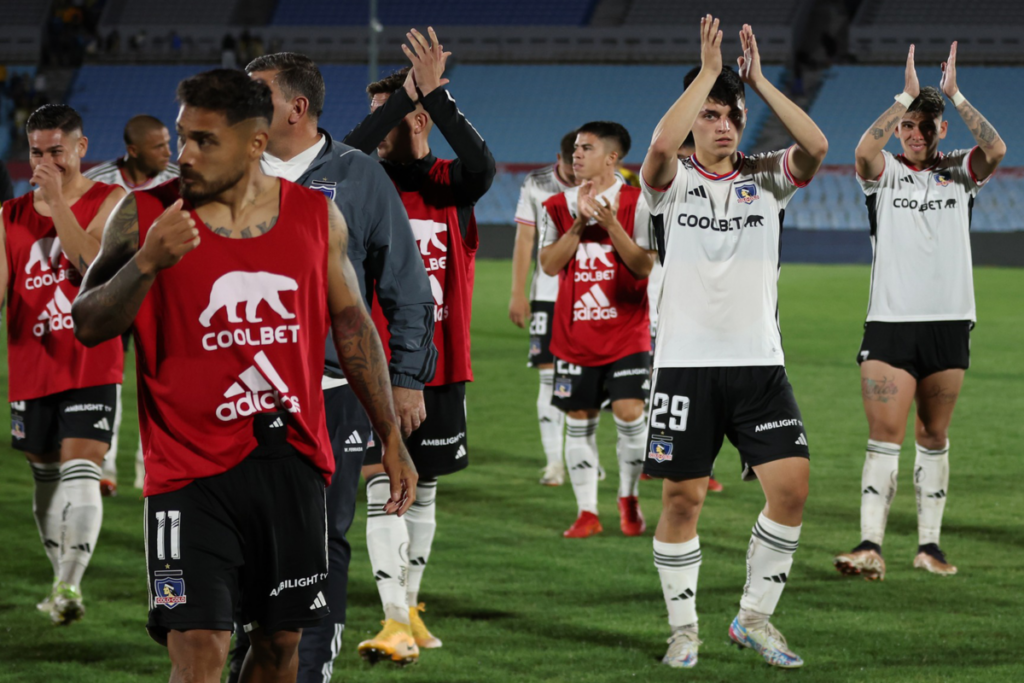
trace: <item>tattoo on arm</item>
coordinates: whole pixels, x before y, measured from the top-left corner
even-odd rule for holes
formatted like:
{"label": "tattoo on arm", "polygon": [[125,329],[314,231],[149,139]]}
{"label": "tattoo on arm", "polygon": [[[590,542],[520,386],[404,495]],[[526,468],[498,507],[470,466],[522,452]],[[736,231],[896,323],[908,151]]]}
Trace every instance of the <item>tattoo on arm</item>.
{"label": "tattoo on arm", "polygon": [[968,102],[964,102],[958,110],[962,118],[970,130],[975,140],[981,148],[987,150],[991,149],[996,142],[1000,140],[1000,136],[980,112]]}
{"label": "tattoo on arm", "polygon": [[129,194],[118,206],[109,218],[105,229],[100,252],[87,273],[72,309],[77,336],[86,344],[96,344],[120,335],[130,327],[154,278],[142,276],[133,258],[139,247],[139,225],[136,201],[134,195]]}
{"label": "tattoo on arm", "polygon": [[903,105],[897,102],[893,104],[890,108],[877,119],[870,130],[872,136],[876,141],[890,134],[902,118],[902,116],[905,111]]}

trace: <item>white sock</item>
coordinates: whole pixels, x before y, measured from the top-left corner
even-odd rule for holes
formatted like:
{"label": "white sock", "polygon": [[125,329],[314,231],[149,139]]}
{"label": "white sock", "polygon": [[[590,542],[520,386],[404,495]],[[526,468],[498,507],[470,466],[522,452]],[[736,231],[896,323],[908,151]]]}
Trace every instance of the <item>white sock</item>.
{"label": "white sock", "polygon": [[638,496],[639,480],[643,467],[646,444],[646,417],[642,416],[633,422],[623,421],[616,417],[615,422],[618,434],[617,445],[617,453],[620,481],[618,497]]}
{"label": "white sock", "polygon": [[60,558],[59,579],[66,584],[79,587],[95,548],[103,519],[103,506],[99,483],[101,476],[101,468],[90,460],[76,459],[61,464],[60,469],[64,505],[63,512],[64,532],[63,545]]}
{"label": "white sock", "polygon": [[696,629],[698,619],[696,609],[696,592],[701,559],[699,536],[684,543],[666,543],[655,539],[653,543],[654,551],[654,564],[658,571],[667,608],[669,625],[673,630],[691,626]]}
{"label": "white sock", "polygon": [[537,402],[537,411],[542,444],[548,466],[561,464],[563,456],[563,444],[565,420],[565,414],[552,405],[554,369],[543,369],[539,371],[540,377],[540,387]]}
{"label": "white sock", "polygon": [[565,443],[565,458],[574,492],[578,505],[579,512],[590,512],[597,515],[598,472],[599,464],[596,436],[599,418],[581,420],[568,417],[566,419],[567,431]]}
{"label": "white sock", "polygon": [[142,441],[140,436],[136,453],[135,466],[135,479],[133,483],[134,488],[140,489],[144,488],[145,472],[144,455]]}
{"label": "white sock", "polygon": [[410,607],[418,605],[418,594],[430,553],[436,529],[436,499],[437,479],[421,480],[417,484],[415,501],[403,517],[407,526],[409,539],[409,559],[407,593],[407,602]]}
{"label": "white sock", "polygon": [[408,568],[408,555],[409,537],[406,522],[396,515],[386,514],[382,509],[390,497],[390,484],[386,474],[380,473],[370,477],[366,484],[368,509],[366,539],[371,566],[386,616],[405,624],[409,623],[406,587]]}
{"label": "white sock", "polygon": [[945,447],[938,450],[929,450],[916,443],[916,454],[914,476],[918,513],[919,545],[939,544],[943,513],[947,498],[949,478],[949,443],[947,439]]}
{"label": "white sock", "polygon": [[900,448],[899,444],[869,440],[862,475],[861,527],[861,539],[881,546],[883,542],[890,505],[896,493],[897,485],[898,463]]}
{"label": "white sock", "polygon": [[59,576],[60,548],[62,533],[62,517],[64,498],[60,484],[61,476],[59,463],[29,463],[32,470],[35,485],[33,499],[33,511],[42,544],[51,563],[54,577]]}
{"label": "white sock", "polygon": [[768,519],[762,511],[753,529],[747,556],[747,579],[740,605],[741,609],[768,616],[773,614],[788,579],[793,560],[793,554],[798,546],[801,526],[792,527],[783,525]]}

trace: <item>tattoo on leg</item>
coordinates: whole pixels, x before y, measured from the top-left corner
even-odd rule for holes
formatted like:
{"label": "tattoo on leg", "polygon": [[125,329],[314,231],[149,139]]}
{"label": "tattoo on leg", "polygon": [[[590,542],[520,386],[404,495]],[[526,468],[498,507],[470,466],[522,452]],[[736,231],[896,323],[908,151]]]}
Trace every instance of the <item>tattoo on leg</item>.
{"label": "tattoo on leg", "polygon": [[895,398],[899,390],[893,378],[884,377],[880,380],[868,378],[862,378],[862,396],[865,401],[877,401],[882,403],[886,403]]}
{"label": "tattoo on leg", "polygon": [[930,400],[932,400],[944,405],[949,405],[955,403],[958,397],[959,392],[940,386],[938,386],[929,391],[925,397]]}

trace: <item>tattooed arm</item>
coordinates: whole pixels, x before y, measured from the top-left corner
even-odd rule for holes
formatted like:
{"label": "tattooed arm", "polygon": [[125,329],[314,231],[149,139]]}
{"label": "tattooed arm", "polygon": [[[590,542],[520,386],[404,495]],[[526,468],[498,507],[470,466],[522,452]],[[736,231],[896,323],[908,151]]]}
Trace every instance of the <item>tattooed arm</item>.
{"label": "tattooed arm", "polygon": [[344,374],[369,416],[376,432],[383,441],[383,466],[390,479],[391,494],[384,510],[389,513],[404,514],[414,500],[418,475],[402,439],[394,407],[388,365],[379,336],[365,307],[355,272],[348,258],[348,229],[344,218],[334,202],[325,198],[329,216],[328,285],[328,304],[335,346]]}
{"label": "tattooed arm", "polygon": [[[988,121],[964,98],[956,108],[971,132],[981,154],[972,154],[970,160],[972,174],[979,182],[985,180],[994,172],[1006,153],[1006,144]],[[957,42],[953,41],[949,56],[942,66],[943,73],[940,83],[943,93],[953,101],[960,92],[956,82],[956,56]]]}
{"label": "tattooed arm", "polygon": [[88,348],[119,336],[129,329],[158,272],[173,265],[199,244],[199,234],[188,212],[181,210],[182,200],[175,201],[149,228],[145,244],[139,249],[139,220],[135,194],[128,194],[117,206],[107,221],[99,253],[88,270],[72,308],[75,336]]}
{"label": "tattooed arm", "polygon": [[[855,151],[855,166],[857,174],[863,179],[870,180],[878,178],[884,170],[884,162],[882,151],[909,107],[897,101],[882,114],[863,135]],[[905,70],[905,83],[904,92],[915,99],[920,93],[920,87],[914,61],[914,46],[910,45]]]}

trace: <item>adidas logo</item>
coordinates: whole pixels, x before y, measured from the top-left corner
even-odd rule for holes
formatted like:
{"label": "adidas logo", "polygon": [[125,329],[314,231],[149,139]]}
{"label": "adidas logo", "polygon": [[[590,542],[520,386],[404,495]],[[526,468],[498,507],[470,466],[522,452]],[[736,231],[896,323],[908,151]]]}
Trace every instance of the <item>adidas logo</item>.
{"label": "adidas logo", "polygon": [[260,351],[254,358],[255,363],[237,376],[240,380],[235,382],[222,394],[228,401],[219,405],[215,411],[218,418],[226,422],[242,417],[247,417],[259,412],[276,410],[283,408],[293,413],[300,413],[299,398],[286,395],[289,389],[269,360],[264,352]]}
{"label": "adidas logo", "polygon": [[807,443],[806,435],[802,433],[795,442],[796,445],[808,446],[808,441]]}
{"label": "adidas logo", "polygon": [[879,493],[874,487],[869,485],[862,492],[863,495],[870,494],[879,495]]}
{"label": "adidas logo", "polygon": [[321,608],[326,607],[326,601],[321,591],[317,595],[313,603],[310,607],[310,610],[316,610]]}
{"label": "adidas logo", "polygon": [[706,191],[702,185],[690,190],[687,194],[689,195],[707,199]]}
{"label": "adidas logo", "polygon": [[695,594],[693,590],[688,588],[682,592],[678,595],[672,598],[671,597],[671,601],[684,601],[692,598]]}
{"label": "adidas logo", "polygon": [[353,431],[351,435],[347,438],[345,443],[352,445],[357,444],[361,444],[362,440],[357,431]]}
{"label": "adidas logo", "polygon": [[104,417],[99,420],[98,422],[94,423],[93,428],[106,431],[112,430],[109,421]]}
{"label": "adidas logo", "polygon": [[594,284],[575,303],[573,309],[573,321],[608,320],[617,318],[617,309],[613,307],[601,288],[599,284]]}
{"label": "adidas logo", "polygon": [[785,584],[788,578],[786,573],[781,573],[776,575],[763,577],[765,580],[770,581],[776,583]]}
{"label": "adidas logo", "polygon": [[467,455],[466,449],[464,445],[460,445],[454,459],[461,459]]}
{"label": "adidas logo", "polygon": [[51,539],[46,539],[44,542],[44,547],[49,548],[57,548],[59,547],[59,543]]}
{"label": "adidas logo", "polygon": [[378,570],[374,575],[375,581],[379,581],[388,579],[392,578],[391,576],[382,570]]}
{"label": "adidas logo", "polygon": [[71,549],[81,551],[87,553],[91,553],[91,545],[88,543],[84,543],[80,544],[71,546]]}
{"label": "adidas logo", "polygon": [[418,557],[416,558],[410,558],[410,566],[426,566],[427,562],[426,558],[422,557]]}
{"label": "adidas logo", "polygon": [[268,426],[271,428],[279,428],[284,426],[284,422],[282,418],[278,417],[277,419]]}
{"label": "adidas logo", "polygon": [[900,179],[900,182],[910,183],[914,182],[912,176],[908,175]]}
{"label": "adidas logo", "polygon": [[932,499],[941,499],[946,497],[946,493],[944,490],[940,490],[934,493],[930,494],[925,497]]}
{"label": "adidas logo", "polygon": [[54,292],[54,297],[46,306],[44,311],[37,318],[38,322],[32,327],[34,336],[41,337],[52,331],[69,330],[73,329],[73,321],[71,315],[72,304],[60,288],[56,288]]}
{"label": "adidas logo", "polygon": [[574,470],[580,470],[593,469],[593,465],[587,461],[583,461],[569,469]]}

